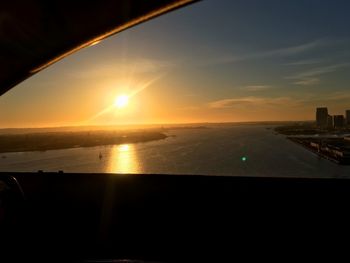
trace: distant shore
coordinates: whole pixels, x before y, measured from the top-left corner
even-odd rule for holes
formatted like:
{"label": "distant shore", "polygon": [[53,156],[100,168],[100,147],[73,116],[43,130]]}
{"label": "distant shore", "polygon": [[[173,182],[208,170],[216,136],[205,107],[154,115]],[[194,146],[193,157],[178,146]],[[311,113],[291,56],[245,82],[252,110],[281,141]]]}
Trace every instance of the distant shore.
{"label": "distant shore", "polygon": [[160,132],[150,131],[127,131],[123,132],[119,131],[81,131],[77,132],[50,132],[38,133],[16,134],[0,134],[0,153],[15,152],[38,151],[42,151],[63,149],[85,147],[90,147],[108,145],[112,145],[145,142],[164,139],[168,137],[168,136]]}
{"label": "distant shore", "polygon": [[166,130],[181,129],[202,129],[214,127],[219,126],[225,126],[256,125],[293,125],[296,123],[305,122],[307,123],[309,121],[298,121],[300,122],[292,121],[247,121],[245,122],[209,122],[187,123],[180,123],[148,124],[113,125],[82,126],[66,126],[31,128],[27,127],[17,128],[0,128],[0,135],[5,134],[17,134],[32,133],[55,132],[72,132],[95,131],[102,131],[141,130],[156,130],[160,131],[164,129]]}
{"label": "distant shore", "polygon": [[304,135],[338,135],[349,134],[350,132],[350,127],[336,128],[320,128],[311,123],[302,123],[293,125],[278,126],[274,128],[275,132],[285,135],[291,136]]}

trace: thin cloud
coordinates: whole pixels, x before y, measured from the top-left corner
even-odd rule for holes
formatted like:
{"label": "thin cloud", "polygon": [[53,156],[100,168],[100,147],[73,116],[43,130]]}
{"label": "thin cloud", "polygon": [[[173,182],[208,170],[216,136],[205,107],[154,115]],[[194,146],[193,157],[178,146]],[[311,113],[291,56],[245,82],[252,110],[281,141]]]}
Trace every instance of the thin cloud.
{"label": "thin cloud", "polygon": [[338,70],[339,69],[349,66],[349,63],[340,63],[342,64],[337,64],[329,66],[324,67],[320,67],[316,68],[303,72],[289,78],[301,78],[317,76],[328,73],[334,72]]}
{"label": "thin cloud", "polygon": [[297,54],[314,49],[314,48],[326,45],[327,43],[328,45],[328,41],[318,39],[320,40],[317,40],[299,45],[289,47],[285,48],[278,49],[267,52],[263,55],[267,56],[276,55],[284,56],[288,56]]}
{"label": "thin cloud", "polygon": [[272,87],[269,85],[250,85],[248,86],[242,87],[241,89],[243,90],[255,92],[253,91],[260,91],[269,89]]}
{"label": "thin cloud", "polygon": [[310,59],[306,60],[302,60],[288,63],[282,65],[289,66],[298,66],[311,65],[318,64],[322,62],[320,59]]}
{"label": "thin cloud", "polygon": [[247,60],[258,59],[262,58],[275,57],[279,57],[290,56],[306,52],[329,44],[329,41],[322,39],[317,40],[298,45],[291,46],[287,47],[279,48],[272,50],[257,52],[252,52],[241,55],[233,56],[229,55],[222,57],[216,57],[210,60],[206,63],[207,65],[232,63]]}
{"label": "thin cloud", "polygon": [[275,98],[267,97],[249,96],[245,97],[231,98],[213,101],[208,103],[208,107],[212,109],[232,109],[243,110],[247,111],[254,110],[254,111],[259,110],[284,109],[292,107],[296,109],[307,108],[312,108],[318,105],[336,104],[343,103],[344,105],[348,105],[348,101],[350,101],[350,93],[343,91],[339,91],[331,93],[319,94],[316,95],[311,93],[302,95],[297,97],[273,97]]}
{"label": "thin cloud", "polygon": [[299,73],[298,74],[287,77],[287,79],[298,80],[294,82],[294,84],[301,85],[313,85],[319,83],[320,81],[318,77],[324,74],[331,73],[343,68],[348,67],[350,63],[340,63],[342,64],[337,64],[328,66],[315,68]]}
{"label": "thin cloud", "polygon": [[285,106],[287,105],[292,106],[292,105],[296,106],[297,101],[289,97],[283,97],[269,98],[263,97],[247,96],[249,97],[231,98],[225,99],[214,101],[213,101],[208,104],[209,108],[215,109],[219,109],[242,108],[246,108],[251,109],[252,107],[256,107],[260,108],[265,107],[271,107],[284,105]]}
{"label": "thin cloud", "polygon": [[317,78],[306,78],[304,79],[299,80],[293,83],[297,85],[308,86],[315,85],[319,83],[321,81]]}

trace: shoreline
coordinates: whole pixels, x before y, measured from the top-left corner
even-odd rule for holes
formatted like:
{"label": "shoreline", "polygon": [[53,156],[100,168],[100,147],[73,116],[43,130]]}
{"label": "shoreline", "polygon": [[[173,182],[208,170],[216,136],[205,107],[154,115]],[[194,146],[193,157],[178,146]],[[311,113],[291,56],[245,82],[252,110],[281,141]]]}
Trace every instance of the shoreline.
{"label": "shoreline", "polygon": [[340,165],[350,165],[350,141],[345,138],[348,134],[350,130],[349,126],[341,129],[321,129],[316,127],[310,126],[281,126],[275,128],[274,131],[287,137],[285,138],[301,146],[305,149],[315,154],[319,157]]}
{"label": "shoreline", "polygon": [[41,133],[4,135],[0,135],[0,154],[19,152],[40,152],[52,150],[93,147],[100,146],[115,145],[135,143],[140,143],[165,139],[169,136],[160,132],[124,132],[104,131],[92,132],[67,132],[45,133]]}
{"label": "shoreline", "polygon": [[314,149],[308,145],[307,145],[299,140],[301,138],[293,137],[287,137],[288,140],[292,141],[292,142],[301,146],[305,149],[311,152],[319,157],[335,163],[339,165],[341,164],[346,165],[339,160],[323,153],[320,151],[316,151],[318,150]]}

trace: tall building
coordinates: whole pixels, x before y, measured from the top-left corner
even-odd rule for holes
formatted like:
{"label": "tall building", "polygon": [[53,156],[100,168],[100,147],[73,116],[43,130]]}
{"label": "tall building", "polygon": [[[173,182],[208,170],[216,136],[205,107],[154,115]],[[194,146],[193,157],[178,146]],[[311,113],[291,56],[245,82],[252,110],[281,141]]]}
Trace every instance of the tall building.
{"label": "tall building", "polygon": [[346,110],[346,124],[349,125],[350,125],[350,110]]}
{"label": "tall building", "polygon": [[344,116],[342,115],[335,115],[334,114],[333,119],[334,128],[340,128],[344,126]]}
{"label": "tall building", "polygon": [[318,127],[326,127],[327,125],[328,111],[327,107],[318,107],[316,110],[316,123]]}
{"label": "tall building", "polygon": [[333,116],[329,115],[327,117],[327,128],[331,128],[330,129],[334,127],[333,118]]}

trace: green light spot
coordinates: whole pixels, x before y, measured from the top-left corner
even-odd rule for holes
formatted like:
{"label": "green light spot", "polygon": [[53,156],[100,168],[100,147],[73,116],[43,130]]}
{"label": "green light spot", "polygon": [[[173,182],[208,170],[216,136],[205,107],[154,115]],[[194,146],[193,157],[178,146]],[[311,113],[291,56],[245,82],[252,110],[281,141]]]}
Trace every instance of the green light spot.
{"label": "green light spot", "polygon": [[242,161],[246,161],[247,159],[248,158],[244,156],[242,157],[241,158]]}

